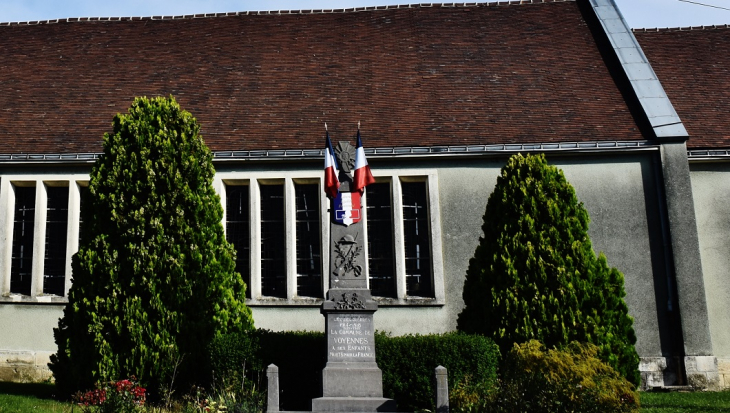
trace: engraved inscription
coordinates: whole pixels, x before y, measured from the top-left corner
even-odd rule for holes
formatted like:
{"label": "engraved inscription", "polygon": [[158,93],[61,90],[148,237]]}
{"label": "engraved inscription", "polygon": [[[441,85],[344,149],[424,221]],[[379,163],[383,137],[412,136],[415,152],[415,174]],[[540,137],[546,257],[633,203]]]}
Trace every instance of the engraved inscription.
{"label": "engraved inscription", "polygon": [[355,361],[374,361],[375,357],[372,326],[372,317],[353,315],[332,315],[329,320],[328,327],[329,346],[328,350],[329,360],[338,361],[350,360]]}

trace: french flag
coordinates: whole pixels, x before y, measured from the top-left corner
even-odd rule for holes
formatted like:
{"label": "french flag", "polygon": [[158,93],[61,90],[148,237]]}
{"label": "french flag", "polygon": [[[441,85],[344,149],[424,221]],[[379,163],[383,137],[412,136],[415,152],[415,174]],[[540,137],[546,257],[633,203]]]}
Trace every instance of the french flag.
{"label": "french flag", "polygon": [[338,179],[337,164],[328,132],[326,131],[325,165],[325,193],[331,198],[335,198],[339,191],[339,186],[340,184]]}
{"label": "french flag", "polygon": [[366,158],[361,139],[359,125],[358,125],[356,154],[355,161],[355,168],[353,182],[353,190],[362,192],[366,186],[375,182],[375,180],[372,174]]}

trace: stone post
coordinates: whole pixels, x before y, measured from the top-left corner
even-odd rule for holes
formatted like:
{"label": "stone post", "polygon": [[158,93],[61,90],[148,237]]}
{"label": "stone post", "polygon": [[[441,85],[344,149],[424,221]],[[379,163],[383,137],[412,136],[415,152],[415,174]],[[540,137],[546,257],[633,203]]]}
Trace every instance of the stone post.
{"label": "stone post", "polygon": [[270,364],[267,369],[267,383],[268,387],[267,396],[267,412],[279,412],[279,373],[278,368],[275,364]]}
{"label": "stone post", "polygon": [[448,375],[446,368],[442,366],[438,366],[435,370],[435,379],[436,383],[435,387],[436,397],[436,413],[448,413],[449,411]]}

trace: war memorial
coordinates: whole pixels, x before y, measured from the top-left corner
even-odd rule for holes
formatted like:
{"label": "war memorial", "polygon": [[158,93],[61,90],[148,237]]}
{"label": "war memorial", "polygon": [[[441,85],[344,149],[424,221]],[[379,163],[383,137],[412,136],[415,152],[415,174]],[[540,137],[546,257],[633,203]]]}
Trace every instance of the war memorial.
{"label": "war memorial", "polygon": [[[730,387],[730,320],[726,316],[730,290],[727,269],[730,264],[730,159],[728,78],[730,29],[723,27],[631,30],[612,0],[534,0],[503,3],[421,4],[336,10],[240,12],[187,16],[72,18],[49,21],[0,23],[0,55],[8,57],[0,68],[0,314],[0,380],[41,381],[49,378],[48,359],[57,349],[52,332],[63,312],[73,280],[71,257],[78,251],[81,203],[111,119],[137,96],[173,96],[200,121],[205,142],[214,154],[214,186],[221,199],[227,238],[238,252],[237,270],[247,283],[246,303],[258,328],[280,331],[306,330],[328,332],[323,407],[347,392],[341,379],[354,364],[362,373],[359,397],[379,400],[377,368],[373,362],[370,334],[377,329],[396,335],[455,332],[467,267],[479,241],[486,203],[504,162],[514,153],[545,153],[551,163],[562,169],[590,214],[592,246],[625,275],[626,302],[634,322],[643,383],[645,387],[681,386],[698,377],[722,387]],[[374,174],[359,217],[350,177],[336,176],[342,196],[323,196],[328,181],[322,171],[322,125],[327,120],[333,137],[351,136],[358,120],[368,120],[366,153]]]}

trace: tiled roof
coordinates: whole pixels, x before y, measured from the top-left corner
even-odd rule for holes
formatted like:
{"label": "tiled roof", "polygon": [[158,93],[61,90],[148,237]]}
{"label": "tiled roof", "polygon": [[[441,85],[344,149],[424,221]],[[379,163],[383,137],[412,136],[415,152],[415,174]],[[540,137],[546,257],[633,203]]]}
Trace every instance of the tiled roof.
{"label": "tiled roof", "polygon": [[634,34],[655,71],[689,134],[688,148],[730,148],[730,26],[711,26],[675,29],[636,30]]}
{"label": "tiled roof", "polygon": [[0,26],[0,153],[63,153],[100,151],[102,134],[109,130],[113,115],[126,110],[134,96],[172,95],[201,122],[204,138],[213,151],[321,147],[324,121],[328,122],[333,140],[353,137],[359,119],[367,146],[457,145],[571,141],[639,140],[643,138],[606,66],[578,5],[575,1],[535,2],[528,4],[414,7],[332,13],[262,14],[173,19],[97,19]]}

